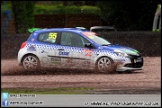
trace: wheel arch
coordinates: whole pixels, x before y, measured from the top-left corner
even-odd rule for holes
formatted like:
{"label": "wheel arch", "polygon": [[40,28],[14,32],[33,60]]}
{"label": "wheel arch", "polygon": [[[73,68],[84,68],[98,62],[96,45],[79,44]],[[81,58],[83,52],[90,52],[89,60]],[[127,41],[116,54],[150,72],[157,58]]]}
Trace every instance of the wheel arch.
{"label": "wheel arch", "polygon": [[99,60],[100,59],[104,57],[105,57],[109,58],[112,62],[113,63],[114,63],[113,59],[109,56],[102,56],[98,58],[97,59],[95,63],[95,66]]}
{"label": "wheel arch", "polygon": [[39,61],[40,63],[40,61],[37,55],[36,55],[32,53],[27,53],[29,54],[25,54],[22,58],[21,60],[21,64],[22,66],[22,62],[25,57],[29,55],[33,55],[33,56],[37,57],[37,58]]}
{"label": "wheel arch", "polygon": [[103,71],[99,70],[98,66],[98,62],[101,58],[105,57],[108,58],[111,62],[111,66],[108,71],[105,72],[108,73],[113,73],[114,71],[115,69],[116,71],[116,66],[114,61],[111,57],[107,56],[103,56],[99,57],[96,61],[95,66],[95,70],[96,68],[97,72],[101,72]]}

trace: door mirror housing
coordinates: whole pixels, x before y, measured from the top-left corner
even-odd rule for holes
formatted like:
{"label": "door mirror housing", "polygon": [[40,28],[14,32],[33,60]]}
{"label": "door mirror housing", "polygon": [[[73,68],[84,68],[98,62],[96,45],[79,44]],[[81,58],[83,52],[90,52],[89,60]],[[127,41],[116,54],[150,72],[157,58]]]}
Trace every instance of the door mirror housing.
{"label": "door mirror housing", "polygon": [[93,48],[93,45],[90,43],[85,43],[85,45],[84,46],[88,48]]}

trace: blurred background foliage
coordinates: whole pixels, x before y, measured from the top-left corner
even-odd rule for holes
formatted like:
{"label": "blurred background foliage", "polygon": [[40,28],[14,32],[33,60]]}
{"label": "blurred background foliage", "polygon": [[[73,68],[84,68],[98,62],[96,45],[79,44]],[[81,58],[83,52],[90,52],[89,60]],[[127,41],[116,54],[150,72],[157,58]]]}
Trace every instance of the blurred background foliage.
{"label": "blurred background foliage", "polygon": [[82,14],[80,13],[88,14],[92,14],[99,15],[100,9],[98,7],[94,6],[76,6],[74,5],[70,6],[56,5],[46,6],[40,5],[36,5],[35,7],[34,14]]}
{"label": "blurred background foliage", "polygon": [[121,1],[106,1],[98,2],[98,6],[99,6],[101,10],[101,14],[100,15],[101,19],[103,19],[105,25],[113,25],[119,30],[128,30],[126,31],[133,30],[145,30],[143,31],[151,30],[151,29],[153,22],[154,17],[157,7],[157,5],[161,3],[161,1],[159,0],[137,0],[131,1],[123,0]]}
{"label": "blurred background foliage", "polygon": [[[100,8],[99,7],[95,5],[96,6],[89,5],[85,5],[84,1],[79,2],[79,6],[74,2],[76,1],[68,1],[68,4],[66,5],[64,5],[64,2],[60,1],[34,1],[35,3],[34,10],[34,14],[83,14],[81,13],[88,14],[92,14],[99,15],[100,11]],[[6,6],[8,10],[12,11],[12,6],[10,1],[6,1],[6,5],[8,6]],[[1,12],[2,14],[4,9],[4,5],[2,2],[1,4]],[[18,2],[20,1],[15,1]]]}
{"label": "blurred background foliage", "polygon": [[[15,24],[16,28],[24,28],[31,27],[33,22],[33,15],[44,14],[90,14],[99,15],[103,22],[104,27],[105,26],[113,26],[119,31],[139,31],[137,30],[144,31],[151,31],[154,17],[156,10],[158,4],[161,4],[161,0],[137,0],[131,1],[123,0],[121,1],[110,0],[106,1],[5,1],[7,2],[7,6],[6,6],[8,10],[11,10],[14,15],[15,19]],[[3,13],[4,9],[4,5],[2,1],[1,3],[1,13]]]}

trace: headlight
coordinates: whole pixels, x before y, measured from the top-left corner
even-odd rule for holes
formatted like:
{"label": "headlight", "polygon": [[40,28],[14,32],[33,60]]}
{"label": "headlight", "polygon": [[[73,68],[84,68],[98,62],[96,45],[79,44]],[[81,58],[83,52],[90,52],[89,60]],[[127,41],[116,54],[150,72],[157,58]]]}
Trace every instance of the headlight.
{"label": "headlight", "polygon": [[114,51],[117,55],[118,56],[122,56],[124,57],[128,56],[126,53],[119,50],[114,50]]}

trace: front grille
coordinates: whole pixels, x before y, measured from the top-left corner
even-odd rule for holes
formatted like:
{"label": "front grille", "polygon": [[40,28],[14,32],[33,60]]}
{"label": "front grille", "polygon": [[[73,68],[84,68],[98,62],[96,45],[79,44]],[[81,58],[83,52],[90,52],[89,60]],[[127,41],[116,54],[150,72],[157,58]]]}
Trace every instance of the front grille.
{"label": "front grille", "polygon": [[126,67],[139,68],[143,66],[143,63],[128,63],[130,64],[126,64],[125,67]]}
{"label": "front grille", "polygon": [[129,55],[130,59],[131,59],[131,63],[125,64],[124,68],[125,67],[129,67],[136,68],[141,68],[143,65],[143,58],[141,56]]}

